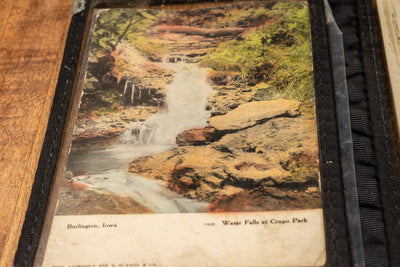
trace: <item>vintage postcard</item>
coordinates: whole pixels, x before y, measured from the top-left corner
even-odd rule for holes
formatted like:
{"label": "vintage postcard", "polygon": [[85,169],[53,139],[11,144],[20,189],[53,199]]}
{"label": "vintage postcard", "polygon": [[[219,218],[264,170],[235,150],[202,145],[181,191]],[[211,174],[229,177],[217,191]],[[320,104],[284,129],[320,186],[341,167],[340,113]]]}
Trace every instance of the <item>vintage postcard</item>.
{"label": "vintage postcard", "polygon": [[98,9],[94,11],[92,25],[77,91],[80,103],[73,121],[74,125],[69,144],[63,146],[69,152],[64,163],[60,163],[57,178],[60,188],[56,190],[58,199],[49,229],[42,235],[41,250],[37,257],[36,266],[70,267],[75,266],[107,267],[154,266],[319,266],[325,265],[325,243],[319,171],[319,160],[309,12],[307,1],[291,2],[246,2],[185,8],[177,6],[154,9]]}

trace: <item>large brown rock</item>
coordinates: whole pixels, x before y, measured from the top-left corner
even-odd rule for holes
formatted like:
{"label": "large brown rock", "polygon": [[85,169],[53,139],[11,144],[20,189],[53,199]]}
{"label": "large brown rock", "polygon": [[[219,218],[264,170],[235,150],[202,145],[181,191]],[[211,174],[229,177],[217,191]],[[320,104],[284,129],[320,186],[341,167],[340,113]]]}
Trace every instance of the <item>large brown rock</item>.
{"label": "large brown rock", "polygon": [[288,116],[293,117],[299,115],[298,109],[301,102],[293,100],[277,99],[279,100],[249,102],[241,105],[224,115],[216,116],[210,118],[209,123],[210,126],[215,128],[220,131],[227,131],[244,129],[266,121],[273,118],[281,116]]}
{"label": "large brown rock", "polygon": [[181,133],[176,137],[176,141],[177,145],[182,146],[196,146],[208,144],[217,140],[218,140],[220,135],[214,127],[198,127],[200,128],[195,128],[185,131]]}
{"label": "large brown rock", "polygon": [[[137,159],[130,163],[128,170],[142,176],[163,180],[168,188],[187,197],[208,201],[216,206],[210,210],[216,211],[221,204],[229,200],[245,198],[249,200],[253,198],[253,193],[260,188],[266,188],[263,192],[270,195],[268,199],[275,198],[273,207],[278,207],[280,202],[284,206],[287,201],[279,201],[281,197],[290,198],[294,204],[297,197],[299,202],[296,206],[307,208],[317,208],[320,202],[317,195],[315,201],[302,202],[302,196],[308,196],[304,191],[309,187],[318,187],[318,151],[316,125],[315,118],[304,116],[297,117],[281,117],[275,118],[249,128],[224,135],[220,140],[207,145],[199,146],[181,146],[171,150]],[[255,206],[260,200],[250,202]],[[256,193],[257,199],[262,193]],[[298,190],[299,194],[292,193]],[[219,199],[225,199],[222,203]]]}
{"label": "large brown rock", "polygon": [[[238,132],[224,135],[219,141],[213,143],[211,146],[217,150],[222,151],[241,151],[248,152],[247,160],[244,160],[242,164],[228,170],[233,176],[238,177],[260,177],[258,173],[271,173],[271,177],[278,183],[302,183],[318,178],[318,145],[316,121],[314,117],[300,116],[293,118],[283,117],[275,118],[266,122]],[[252,159],[252,154],[263,160],[267,166],[267,170],[262,172],[255,167],[256,165],[248,165],[251,163],[258,164],[263,163]]]}

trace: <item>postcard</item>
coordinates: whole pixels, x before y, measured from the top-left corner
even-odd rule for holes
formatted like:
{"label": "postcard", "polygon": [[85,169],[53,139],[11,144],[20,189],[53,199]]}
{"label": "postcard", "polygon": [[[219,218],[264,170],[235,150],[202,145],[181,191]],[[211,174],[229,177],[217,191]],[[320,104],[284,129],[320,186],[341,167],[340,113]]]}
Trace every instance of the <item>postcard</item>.
{"label": "postcard", "polygon": [[306,1],[286,2],[261,1],[203,5],[198,7],[179,5],[166,8],[127,8],[95,9],[85,54],[76,91],[75,114],[70,117],[70,136],[65,137],[64,152],[67,156],[59,162],[53,198],[58,202],[49,206],[48,227],[44,229],[35,265],[57,267],[89,266],[93,267],[172,266],[324,266],[326,259],[319,165],[318,136],[316,119],[309,9]]}

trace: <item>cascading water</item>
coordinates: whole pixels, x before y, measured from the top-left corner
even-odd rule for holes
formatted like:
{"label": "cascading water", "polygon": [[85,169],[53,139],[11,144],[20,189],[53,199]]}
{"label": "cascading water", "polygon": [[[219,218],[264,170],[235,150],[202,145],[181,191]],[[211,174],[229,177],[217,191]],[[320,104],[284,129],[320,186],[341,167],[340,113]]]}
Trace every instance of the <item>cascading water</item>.
{"label": "cascading water", "polygon": [[150,116],[146,121],[132,123],[121,136],[119,144],[113,148],[107,150],[72,152],[68,163],[68,169],[72,171],[81,170],[87,170],[87,175],[75,177],[79,182],[87,184],[93,189],[104,192],[108,192],[131,197],[140,203],[159,213],[178,212],[202,212],[206,210],[207,203],[182,197],[166,189],[162,182],[141,177],[124,170],[129,162],[139,157],[165,151],[175,146],[176,136],[183,131],[196,127],[206,126],[209,114],[206,110],[207,98],[213,90],[206,80],[206,70],[199,68],[195,65],[182,62],[175,63],[160,63],[161,67],[171,69],[175,72],[173,82],[167,86],[167,111]]}
{"label": "cascading water", "polygon": [[207,125],[207,120],[210,115],[206,110],[207,99],[212,91],[212,87],[206,82],[206,70],[198,68],[197,66],[180,61],[177,63],[162,63],[161,66],[175,71],[174,79],[172,83],[167,86],[167,111],[153,115],[143,122],[135,122],[130,125],[121,137],[120,143],[124,144],[145,145],[171,145],[175,144],[175,138],[182,131],[193,128]]}

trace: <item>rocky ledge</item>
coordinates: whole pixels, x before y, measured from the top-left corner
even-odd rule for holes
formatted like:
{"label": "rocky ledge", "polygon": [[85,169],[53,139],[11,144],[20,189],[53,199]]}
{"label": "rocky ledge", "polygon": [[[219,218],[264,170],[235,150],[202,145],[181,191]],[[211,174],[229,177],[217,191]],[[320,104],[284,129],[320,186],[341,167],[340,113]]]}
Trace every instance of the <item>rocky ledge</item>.
{"label": "rocky ledge", "polygon": [[300,114],[298,110],[300,104],[297,100],[280,100],[251,102],[241,105],[224,115],[211,117],[208,127],[193,129],[180,134],[177,138],[179,146],[169,151],[136,159],[128,165],[130,171],[149,178],[163,180],[168,188],[189,198],[193,198],[209,202],[209,211],[249,211],[316,208],[321,207],[319,184],[317,132],[315,118]]}
{"label": "rocky ledge", "polygon": [[145,106],[141,107],[126,107],[114,113],[97,116],[93,114],[77,121],[73,134],[72,143],[74,149],[86,149],[105,148],[110,147],[116,144],[120,138],[121,135],[129,125],[131,122],[143,121],[153,114],[157,113],[162,109],[158,107]]}
{"label": "rocky ledge", "polygon": [[64,180],[59,197],[59,204],[57,208],[57,215],[83,215],[106,214],[124,214],[147,213],[153,213],[150,209],[133,200],[132,198],[115,194],[97,191],[89,188],[85,185],[80,183]]}

